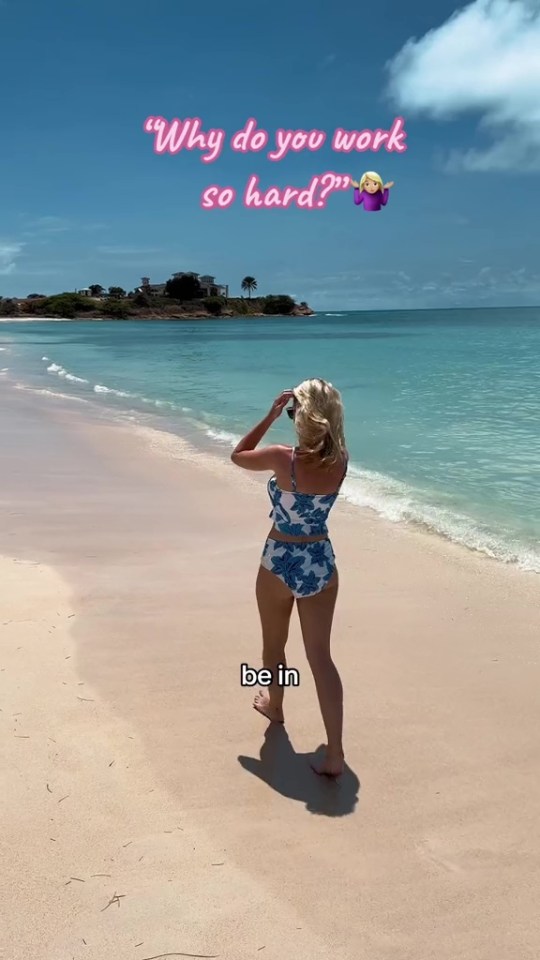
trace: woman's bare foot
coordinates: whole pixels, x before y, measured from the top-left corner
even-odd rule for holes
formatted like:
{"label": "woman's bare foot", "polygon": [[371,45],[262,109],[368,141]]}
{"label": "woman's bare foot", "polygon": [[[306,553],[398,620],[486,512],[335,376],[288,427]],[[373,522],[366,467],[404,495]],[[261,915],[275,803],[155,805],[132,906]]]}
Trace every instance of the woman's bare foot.
{"label": "woman's bare foot", "polygon": [[338,777],[343,773],[344,767],[344,755],[342,751],[329,751],[327,747],[321,760],[310,764],[315,773],[319,775],[334,778]]}
{"label": "woman's bare foot", "polygon": [[284,717],[282,707],[275,707],[271,705],[269,694],[261,689],[254,699],[253,707],[270,721],[280,723],[284,723]]}

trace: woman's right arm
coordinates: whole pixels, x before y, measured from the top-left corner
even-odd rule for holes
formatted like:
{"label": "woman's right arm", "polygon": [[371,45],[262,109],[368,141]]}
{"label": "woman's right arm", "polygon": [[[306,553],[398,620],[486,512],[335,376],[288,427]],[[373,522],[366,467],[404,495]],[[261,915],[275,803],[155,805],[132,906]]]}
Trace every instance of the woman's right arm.
{"label": "woman's right arm", "polygon": [[355,205],[359,205],[363,203],[363,192],[360,192],[359,188],[355,186],[354,191],[354,201]]}

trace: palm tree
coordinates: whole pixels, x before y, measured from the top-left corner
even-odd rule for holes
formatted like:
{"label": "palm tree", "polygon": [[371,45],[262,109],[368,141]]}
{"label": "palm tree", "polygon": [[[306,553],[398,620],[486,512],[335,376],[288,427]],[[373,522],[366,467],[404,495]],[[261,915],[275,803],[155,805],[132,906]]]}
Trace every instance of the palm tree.
{"label": "palm tree", "polygon": [[247,290],[249,298],[251,298],[251,292],[257,289],[257,283],[256,279],[250,276],[246,276],[241,283],[241,290]]}

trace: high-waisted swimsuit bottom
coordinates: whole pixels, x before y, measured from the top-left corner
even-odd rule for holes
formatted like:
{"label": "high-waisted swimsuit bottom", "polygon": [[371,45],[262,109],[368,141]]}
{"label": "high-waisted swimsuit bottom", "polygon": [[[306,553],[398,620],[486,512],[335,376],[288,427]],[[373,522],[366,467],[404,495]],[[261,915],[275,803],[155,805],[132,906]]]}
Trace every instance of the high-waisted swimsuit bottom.
{"label": "high-waisted swimsuit bottom", "polygon": [[334,552],[329,539],[303,543],[285,542],[267,538],[261,560],[261,565],[281,579],[291,591],[295,598],[309,597],[318,593],[326,587],[331,579],[336,565]]}

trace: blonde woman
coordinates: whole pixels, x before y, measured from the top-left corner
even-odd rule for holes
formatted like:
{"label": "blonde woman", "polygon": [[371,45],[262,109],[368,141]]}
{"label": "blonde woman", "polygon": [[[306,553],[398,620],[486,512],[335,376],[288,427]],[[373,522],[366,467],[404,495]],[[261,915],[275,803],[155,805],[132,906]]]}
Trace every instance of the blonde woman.
{"label": "blonde woman", "polygon": [[[279,663],[284,665],[291,613],[296,600],[307,658],[313,674],[327,737],[325,757],[321,765],[312,767],[319,774],[335,777],[342,773],[344,764],[342,738],[343,716],[343,692],[340,677],[331,657],[330,638],[338,587],[338,573],[326,523],[347,472],[348,456],[345,445],[342,401],[339,392],[329,383],[320,379],[310,379],[278,396],[266,417],[239,442],[230,459],[237,465],[252,471],[273,471],[268,484],[273,525],[265,544],[256,584],[256,594],[263,634],[263,665],[275,674]],[[299,446],[270,445],[258,448],[260,442],[290,401],[288,416],[293,419]],[[271,721],[283,723],[283,688],[274,683],[255,697],[254,708]]]}
{"label": "blonde woman", "polygon": [[354,189],[354,201],[355,205],[359,205],[363,204],[365,210],[369,212],[381,211],[382,206],[386,206],[389,196],[389,191],[394,185],[393,181],[384,184],[379,174],[373,171],[367,171],[361,178],[359,183],[353,180],[351,182]]}

